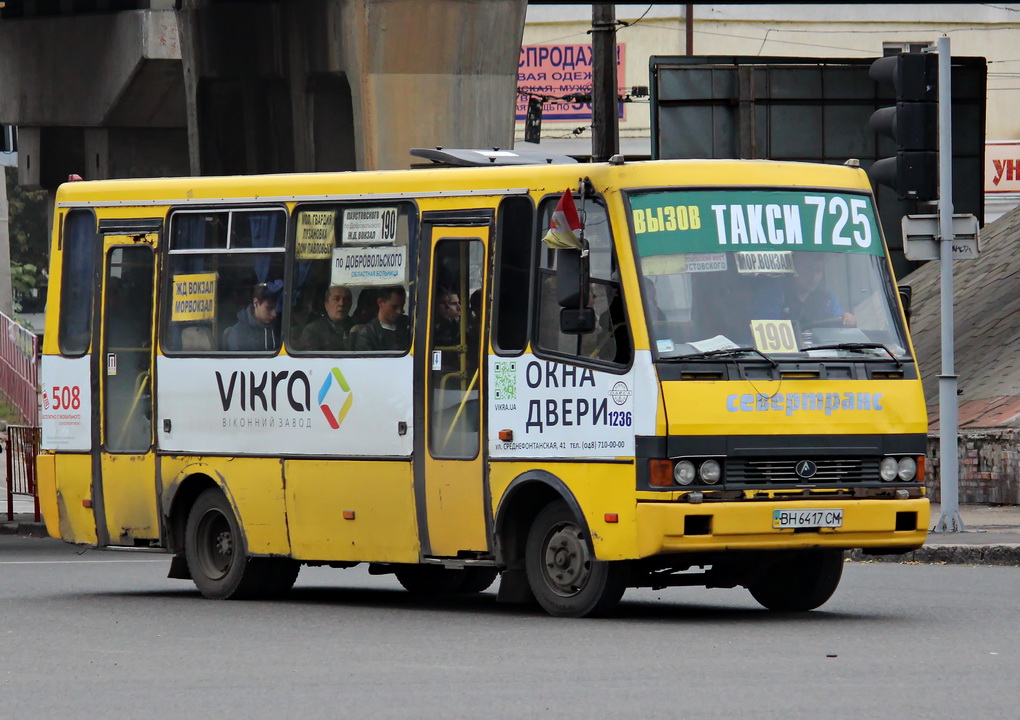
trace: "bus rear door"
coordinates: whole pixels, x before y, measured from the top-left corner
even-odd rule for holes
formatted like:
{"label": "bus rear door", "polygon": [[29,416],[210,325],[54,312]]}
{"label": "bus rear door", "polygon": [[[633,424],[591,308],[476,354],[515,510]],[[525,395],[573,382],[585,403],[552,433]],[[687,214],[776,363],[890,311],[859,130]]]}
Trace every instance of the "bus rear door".
{"label": "bus rear door", "polygon": [[155,485],[155,458],[152,445],[152,344],[154,261],[153,245],[157,234],[106,235],[104,245],[103,296],[101,318],[101,356],[93,368],[98,372],[101,397],[100,424],[100,467],[95,476],[93,491],[100,545],[145,545],[160,538]]}

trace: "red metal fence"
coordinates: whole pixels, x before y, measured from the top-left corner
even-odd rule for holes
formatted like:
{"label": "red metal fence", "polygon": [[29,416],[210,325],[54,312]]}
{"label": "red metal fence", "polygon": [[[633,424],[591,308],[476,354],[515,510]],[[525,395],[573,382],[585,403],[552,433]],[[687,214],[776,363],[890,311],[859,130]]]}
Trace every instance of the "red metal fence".
{"label": "red metal fence", "polygon": [[7,427],[7,442],[4,451],[6,461],[7,483],[7,521],[14,520],[14,495],[28,495],[34,499],[34,520],[39,523],[41,518],[36,481],[36,457],[38,452],[40,431],[38,427],[12,426]]}
{"label": "red metal fence", "polygon": [[4,314],[0,312],[0,392],[21,417],[24,425],[12,425],[8,427],[4,458],[6,465],[6,509],[8,522],[14,518],[14,495],[31,496],[34,500],[35,522],[41,521],[36,484],[36,458],[39,441],[39,426],[38,391],[39,363],[38,356],[39,340],[36,335]]}
{"label": "red metal fence", "polygon": [[21,415],[26,425],[39,426],[38,398],[38,385],[39,367],[38,356],[39,340],[36,335],[4,314],[0,312],[0,391]]}

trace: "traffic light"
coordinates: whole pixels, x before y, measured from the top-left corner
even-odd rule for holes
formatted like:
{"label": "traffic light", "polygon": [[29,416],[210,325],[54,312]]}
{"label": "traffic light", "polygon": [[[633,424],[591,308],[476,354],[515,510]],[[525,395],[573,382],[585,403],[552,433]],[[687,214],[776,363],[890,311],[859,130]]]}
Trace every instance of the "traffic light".
{"label": "traffic light", "polygon": [[870,65],[869,76],[877,82],[891,85],[895,91],[896,106],[878,109],[870,118],[870,126],[876,131],[893,139],[896,147],[895,156],[876,161],[868,172],[874,181],[893,188],[900,199],[925,201],[938,199],[938,55],[934,53],[901,53],[876,60]]}

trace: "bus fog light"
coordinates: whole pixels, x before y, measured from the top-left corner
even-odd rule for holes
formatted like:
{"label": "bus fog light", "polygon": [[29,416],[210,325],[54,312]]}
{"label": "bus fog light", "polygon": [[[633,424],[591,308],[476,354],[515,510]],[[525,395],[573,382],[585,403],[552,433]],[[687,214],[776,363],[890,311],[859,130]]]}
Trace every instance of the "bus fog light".
{"label": "bus fog light", "polygon": [[901,481],[910,481],[914,479],[917,473],[917,466],[915,460],[910,457],[904,457],[899,459],[898,464],[898,476]]}
{"label": "bus fog light", "polygon": [[881,479],[884,481],[890,482],[897,479],[899,470],[899,465],[896,458],[890,457],[884,457],[880,463],[879,471]]}
{"label": "bus fog light", "polygon": [[679,485],[688,485],[694,481],[696,473],[693,463],[687,460],[681,460],[674,468],[674,478]]}
{"label": "bus fog light", "polygon": [[700,474],[702,481],[708,484],[715,484],[721,478],[721,467],[717,460],[705,460],[700,467]]}

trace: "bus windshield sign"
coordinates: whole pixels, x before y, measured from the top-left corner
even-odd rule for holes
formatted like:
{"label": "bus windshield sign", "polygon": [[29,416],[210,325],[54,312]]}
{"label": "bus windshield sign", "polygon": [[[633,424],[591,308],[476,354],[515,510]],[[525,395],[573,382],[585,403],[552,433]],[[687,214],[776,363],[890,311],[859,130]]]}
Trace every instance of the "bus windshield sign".
{"label": "bus windshield sign", "polygon": [[808,191],[724,191],[671,191],[635,195],[630,198],[632,220],[639,257],[681,252],[696,253],[716,253],[720,251],[781,250],[809,250],[884,255],[870,198],[864,195]]}

